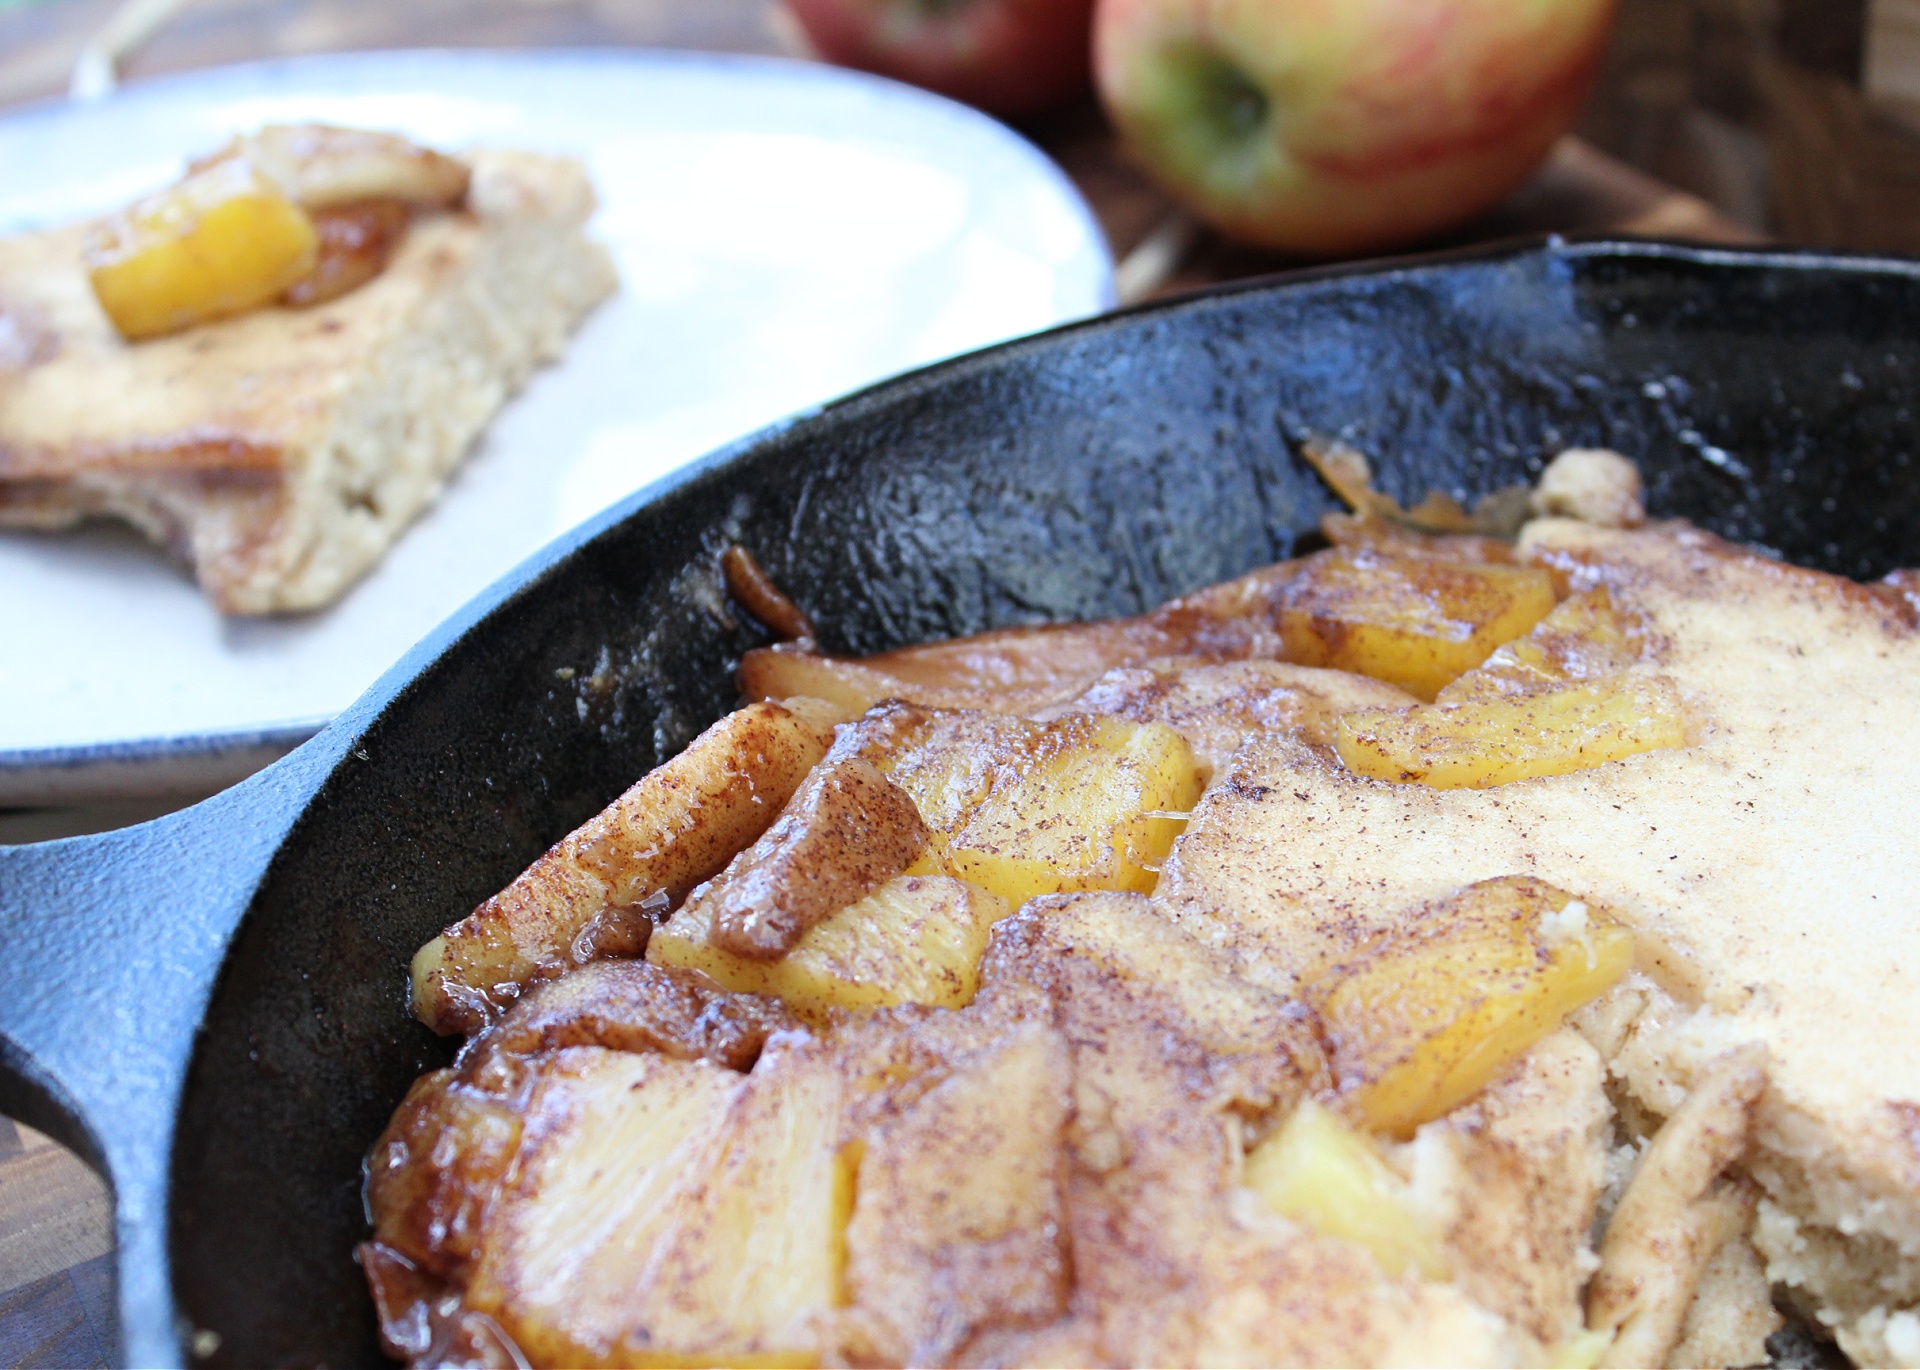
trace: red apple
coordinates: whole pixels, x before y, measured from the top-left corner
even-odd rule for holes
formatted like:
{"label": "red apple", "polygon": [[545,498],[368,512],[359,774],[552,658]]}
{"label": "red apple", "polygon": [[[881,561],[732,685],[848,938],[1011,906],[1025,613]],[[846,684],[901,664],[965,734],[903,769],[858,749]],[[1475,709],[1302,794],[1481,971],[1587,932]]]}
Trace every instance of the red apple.
{"label": "red apple", "polygon": [[828,61],[907,81],[1003,116],[1029,113],[1057,103],[1086,89],[1090,78],[1089,53],[1093,0],[784,0],[819,54]]}
{"label": "red apple", "polygon": [[1095,76],[1104,104],[1142,163],[1176,198],[1232,237],[1272,248],[1316,256],[1350,255],[1406,243],[1469,218],[1522,182],[1572,123],[1592,81],[1611,23],[1616,0],[1098,0],[1094,41]]}

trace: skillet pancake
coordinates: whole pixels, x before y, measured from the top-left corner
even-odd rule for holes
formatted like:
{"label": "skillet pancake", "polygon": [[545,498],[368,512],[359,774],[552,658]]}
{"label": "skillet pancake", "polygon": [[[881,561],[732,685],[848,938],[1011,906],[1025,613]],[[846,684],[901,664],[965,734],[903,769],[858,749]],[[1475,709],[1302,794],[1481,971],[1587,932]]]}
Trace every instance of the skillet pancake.
{"label": "skillet pancake", "polygon": [[571,330],[617,283],[611,259],[582,232],[595,200],[583,169],[571,160],[501,149],[468,154],[473,176],[464,206],[416,217],[383,272],[337,299],[305,309],[267,308],[132,343],[119,336],[90,289],[82,258],[91,224],[0,239],[0,526],[60,529],[101,514],[127,520],[192,566],[202,588],[223,613],[248,614],[311,609],[329,603],[361,576],[429,502],[498,407],[539,363],[557,358]]}
{"label": "skillet pancake", "polygon": [[1155,902],[1253,981],[1285,994],[1420,903],[1494,876],[1534,876],[1607,906],[1635,932],[1636,970],[1573,1019],[1607,1063],[1609,1089],[1640,1146],[1663,1118],[1673,1123],[1710,1082],[1753,1080],[1744,1171],[1752,1245],[1775,1280],[1861,1364],[1920,1364],[1920,1035],[1920,718],[1913,706],[1920,645],[1911,598],[1767,560],[1682,524],[1624,532],[1553,518],[1528,525],[1522,553],[1583,589],[1601,587],[1646,624],[1652,661],[1680,688],[1689,743],[1567,774],[1451,791],[1365,778],[1345,769],[1330,749],[1281,733],[1254,737],[1234,755],[1175,848]]}
{"label": "skillet pancake", "polygon": [[[1920,640],[1910,572],[1869,587],[1783,566],[1678,523],[1640,531],[1639,478],[1618,454],[1580,450],[1548,466],[1519,545],[1346,515],[1326,522],[1331,547],[1125,621],[986,635],[853,662],[819,655],[808,633],[741,668],[749,693],[781,694],[801,680],[841,698],[763,698],[722,721],[415,957],[415,1013],[434,1029],[473,1033],[451,1069],[421,1077],[368,1160],[373,1239],[360,1252],[395,1357],[429,1366],[457,1342],[486,1364],[649,1364],[665,1359],[867,1364],[1749,1365],[1769,1360],[1785,1297],[1865,1363],[1916,1362],[1913,1001],[1910,699]],[[764,1048],[720,1071],[665,1005],[700,1001],[723,1018],[758,995],[780,1000],[784,1031],[742,1018],[724,1036]],[[718,904],[754,888],[747,912],[795,935],[728,944]],[[696,793],[752,798],[724,840],[684,805]],[[781,719],[799,748],[783,779],[745,780]],[[898,806],[826,803],[850,767]],[[882,677],[974,708],[866,696]],[[655,1068],[614,1059],[635,1041],[687,1063]],[[827,813],[845,813],[860,840],[833,838]],[[935,906],[974,885],[966,917]]]}

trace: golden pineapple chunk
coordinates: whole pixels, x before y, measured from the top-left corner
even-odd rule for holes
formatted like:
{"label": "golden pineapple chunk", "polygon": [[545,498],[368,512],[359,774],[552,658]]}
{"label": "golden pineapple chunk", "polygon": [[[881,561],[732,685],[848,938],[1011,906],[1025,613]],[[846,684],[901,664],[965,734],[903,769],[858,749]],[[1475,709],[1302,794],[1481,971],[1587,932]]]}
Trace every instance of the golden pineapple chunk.
{"label": "golden pineapple chunk", "polygon": [[214,162],[102,223],[87,248],[86,261],[93,289],[104,311],[122,335],[134,340],[172,332],[203,321],[238,313],[269,303],[312,270],[320,244],[308,213],[276,190],[244,158]]}
{"label": "golden pineapple chunk", "polygon": [[839,1142],[842,1086],[831,1066],[807,1047],[775,1044],[749,1077],[701,1063],[578,1047],[544,1058],[513,1180],[496,1199],[467,1292],[467,1306],[494,1317],[534,1363],[562,1365],[807,1365],[822,1356],[820,1320],[843,1299],[846,1227],[852,1208],[852,1167]]}
{"label": "golden pineapple chunk", "polygon": [[1244,1180],[1273,1211],[1324,1235],[1356,1243],[1371,1252],[1389,1277],[1412,1273],[1427,1279],[1445,1279],[1450,1267],[1439,1242],[1406,1201],[1405,1184],[1385,1163],[1370,1140],[1356,1132],[1330,1110],[1306,1098],[1280,1127],[1245,1157]]}
{"label": "golden pineapple chunk", "polygon": [[1337,548],[1313,557],[1311,565],[1282,588],[1276,598],[1278,628],[1289,659],[1299,664],[1347,670],[1385,680],[1427,701],[1462,673],[1480,664],[1500,645],[1527,632],[1554,608],[1552,581],[1545,571],[1525,566],[1468,563],[1391,553],[1371,548]]}
{"label": "golden pineapple chunk", "polygon": [[1578,1008],[1616,983],[1631,962],[1634,944],[1630,932],[1606,913],[1532,877],[1509,876],[1481,882],[1410,913],[1303,986],[1303,995],[1321,1016],[1336,1078],[1352,1112],[1372,1130],[1402,1137],[1463,1103]]}
{"label": "golden pineapple chunk", "polygon": [[1569,597],[1538,623],[1531,632],[1500,647],[1481,666],[1460,676],[1436,695],[1437,703],[1466,703],[1532,691],[1566,682],[1597,679],[1631,668],[1641,657],[1636,626],[1616,608],[1606,587],[1601,587]]}
{"label": "golden pineapple chunk", "polygon": [[1159,868],[1203,787],[1200,768],[1187,741],[1165,724],[1141,724],[1097,714],[1071,715],[1048,723],[962,712],[945,713],[894,706],[896,718],[917,714],[917,726],[889,725],[869,755],[915,802],[933,835],[917,869],[939,870],[995,892],[1015,908],[1040,894],[1100,889],[1152,892]]}
{"label": "golden pineapple chunk", "polygon": [[959,880],[938,876],[900,876],[810,928],[782,958],[771,962],[739,956],[715,944],[705,906],[689,904],[654,933],[645,955],[655,965],[702,971],[726,989],[776,997],[799,1013],[817,1017],[823,1010],[883,1007],[907,1001],[954,1009],[969,1003],[978,987],[980,966],[992,925],[1011,911],[1004,899]]}
{"label": "golden pineapple chunk", "polygon": [[1687,745],[1684,710],[1673,682],[1664,676],[1629,672],[1590,682],[1569,684],[1527,694],[1486,698],[1467,703],[1438,703],[1395,712],[1368,710],[1341,716],[1334,745],[1344,765],[1355,774],[1396,783],[1416,783],[1439,789],[1486,788],[1525,779],[1567,774],[1650,751]]}

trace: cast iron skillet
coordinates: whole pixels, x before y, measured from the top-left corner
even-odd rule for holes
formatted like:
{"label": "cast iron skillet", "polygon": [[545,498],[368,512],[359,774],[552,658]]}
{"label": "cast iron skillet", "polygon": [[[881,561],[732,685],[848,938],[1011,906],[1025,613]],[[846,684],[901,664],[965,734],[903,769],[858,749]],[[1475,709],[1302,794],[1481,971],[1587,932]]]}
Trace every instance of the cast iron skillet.
{"label": "cast iron skillet", "polygon": [[1529,478],[1561,447],[1609,444],[1641,459],[1656,513],[1683,516],[1804,563],[1863,578],[1920,561],[1920,265],[1849,257],[1560,243],[1282,279],[1093,321],[912,374],[755,438],[642,495],[524,565],[415,650],[333,726],[279,764],[196,808],[123,832],[0,852],[0,1108],[71,1142],[110,1178],[116,1195],[124,1356],[134,1365],[380,1363],[369,1301],[349,1250],[363,1234],[359,1161],[411,1079],[450,1053],[405,1012],[408,955],[735,702],[729,668],[762,634],[727,604],[715,568],[723,545],[743,541],[822,625],[832,649],[863,652],[1000,625],[1121,614],[1295,552],[1331,500],[1296,454],[1305,433],[1341,434],[1375,456],[1386,488],[1408,503],[1432,487],[1470,495]]}

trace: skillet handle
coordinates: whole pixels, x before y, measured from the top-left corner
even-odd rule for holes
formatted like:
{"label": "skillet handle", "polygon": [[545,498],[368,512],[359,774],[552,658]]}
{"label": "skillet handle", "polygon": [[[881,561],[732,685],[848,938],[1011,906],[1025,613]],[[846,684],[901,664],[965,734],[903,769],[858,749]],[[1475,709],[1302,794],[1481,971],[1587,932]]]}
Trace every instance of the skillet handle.
{"label": "skillet handle", "polygon": [[0,1110],[70,1145],[107,1178],[114,1189],[123,1356],[132,1365],[159,1365],[179,1362],[167,1259],[167,1198],[174,1119],[197,1030],[229,943],[283,836],[313,789],[305,780],[312,768],[283,762],[192,808],[126,830],[0,850]]}

